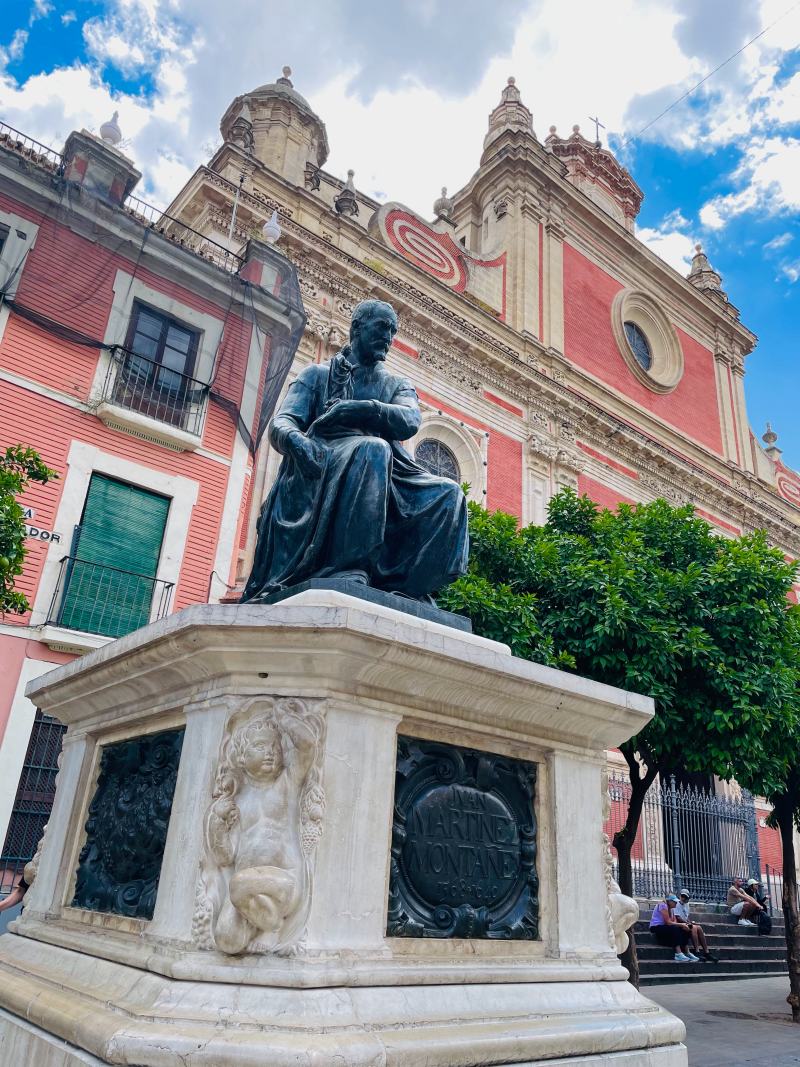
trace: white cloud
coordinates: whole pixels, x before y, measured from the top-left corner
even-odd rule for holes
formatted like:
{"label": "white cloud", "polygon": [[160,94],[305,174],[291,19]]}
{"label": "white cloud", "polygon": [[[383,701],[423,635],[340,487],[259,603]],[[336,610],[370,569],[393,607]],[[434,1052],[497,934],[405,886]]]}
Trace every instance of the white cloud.
{"label": "white cloud", "polygon": [[71,10],[63,13],[60,17],[62,25],[66,26],[76,21],[77,17],[76,13]]}
{"label": "white cloud", "polygon": [[800,260],[797,260],[792,263],[786,263],[781,266],[780,271],[781,275],[789,280],[793,284],[800,280]]}
{"label": "white cloud", "polygon": [[119,110],[121,126],[126,137],[134,137],[150,122],[150,112],[144,103],[136,98],[125,96],[112,100],[107,88],[100,81],[96,73],[84,66],[78,65],[47,74],[32,76],[21,89],[10,77],[0,74],[0,113],[10,125],[54,148],[61,149],[70,131],[83,128],[96,129],[109,118],[113,110]]}
{"label": "white cloud", "polygon": [[25,51],[25,47],[28,43],[28,30],[15,30],[8,48],[2,49],[6,62],[10,60],[16,60],[21,59],[22,52]]}
{"label": "white cloud", "polygon": [[48,17],[54,9],[54,5],[48,0],[33,0],[32,10],[29,19],[29,25],[33,25],[35,21]]}
{"label": "white cloud", "polygon": [[764,118],[775,122],[784,125],[800,122],[800,71],[790,79],[781,85],[780,90],[771,96],[764,109]]}
{"label": "white cloud", "polygon": [[715,203],[712,201],[702,206],[699,212],[700,221],[705,228],[711,230],[718,230],[724,228],[727,219],[723,216]]}
{"label": "white cloud", "polygon": [[675,208],[665,216],[660,225],[660,229],[675,229],[684,230],[690,227],[690,221],[684,216],[679,208]]}
{"label": "white cloud", "polygon": [[[288,14],[241,0],[194,0],[190,6],[171,0],[110,0],[105,14],[89,19],[82,27],[90,62],[32,77],[21,86],[0,74],[0,112],[35,137],[58,146],[72,127],[97,127],[117,108],[131,154],[144,174],[147,190],[162,190],[207,157],[207,145],[217,137],[219,118],[234,95],[275,78],[284,62],[294,63],[293,82],[327,124],[331,153],[327,168],[342,177],[353,166],[358,187],[428,213],[442,183],[458,189],[477,169],[486,122],[508,74],[515,74],[541,140],[553,122],[564,133],[577,121],[589,132],[588,114],[598,114],[610,137],[639,128],[720,60],[719,52],[742,43],[754,22],[764,26],[786,0],[761,0],[760,13],[743,0],[725,0],[724,33],[707,34],[722,0],[713,0],[701,11],[686,0],[595,0],[511,0],[491,10],[480,0],[462,0],[459,19],[446,18],[435,0],[400,0],[389,19],[384,8],[366,0],[308,0]],[[800,11],[708,83],[714,93],[677,106],[648,134],[678,146],[710,148],[728,142],[748,144],[755,116],[763,127],[795,112],[773,92],[781,55],[776,40],[789,40],[800,23]],[[790,181],[780,162],[750,156],[736,178],[735,192],[715,197],[703,210],[703,224],[720,229],[734,213],[781,197],[747,193],[748,181],[766,181],[771,166],[781,171],[781,189]],[[647,234],[672,264],[684,261],[687,221],[678,211]],[[108,91],[100,73],[111,66],[130,78],[147,73],[156,87],[148,97]],[[635,141],[622,154],[635,167]],[[794,78],[784,96],[792,102],[796,89]],[[38,0],[38,10],[44,11],[51,0]]]}
{"label": "white cloud", "polygon": [[787,231],[774,237],[763,246],[765,251],[770,252],[776,252],[786,247],[793,239],[793,234]]}
{"label": "white cloud", "polygon": [[741,186],[737,191],[712,198],[700,212],[701,222],[712,229],[720,229],[732,218],[746,212],[756,212],[761,217],[800,211],[800,138],[772,136],[753,140],[746,148],[743,159],[733,176],[734,182]]}
{"label": "white cloud", "polygon": [[675,230],[643,227],[636,230],[637,237],[655,253],[681,274],[685,276],[689,270],[694,252],[694,244],[691,238],[686,234]]}

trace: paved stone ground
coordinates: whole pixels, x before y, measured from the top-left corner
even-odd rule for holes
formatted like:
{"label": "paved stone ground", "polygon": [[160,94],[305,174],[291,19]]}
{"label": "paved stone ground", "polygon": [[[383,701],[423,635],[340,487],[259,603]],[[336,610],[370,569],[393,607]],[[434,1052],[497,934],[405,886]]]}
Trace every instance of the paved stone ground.
{"label": "paved stone ground", "polygon": [[789,991],[787,978],[770,977],[757,979],[685,984],[673,983],[642,989],[644,994],[682,1019],[686,1025],[690,1067],[800,1067],[800,1025],[794,1025],[785,999]]}

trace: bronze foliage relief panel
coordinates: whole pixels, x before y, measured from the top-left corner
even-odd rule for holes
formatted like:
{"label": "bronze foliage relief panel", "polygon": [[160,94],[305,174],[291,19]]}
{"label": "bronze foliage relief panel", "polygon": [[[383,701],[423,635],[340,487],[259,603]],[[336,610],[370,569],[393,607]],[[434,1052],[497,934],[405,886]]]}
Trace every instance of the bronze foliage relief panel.
{"label": "bronze foliage relief panel", "polygon": [[103,747],[98,780],[85,827],[87,836],[80,854],[72,906],[148,920],[153,916],[184,734],[183,728],[128,739]]}

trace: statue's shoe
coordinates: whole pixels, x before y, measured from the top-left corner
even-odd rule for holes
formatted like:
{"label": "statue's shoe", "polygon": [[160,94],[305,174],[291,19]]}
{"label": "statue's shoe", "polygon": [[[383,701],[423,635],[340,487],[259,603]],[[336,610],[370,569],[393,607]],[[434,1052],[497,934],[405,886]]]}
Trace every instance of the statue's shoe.
{"label": "statue's shoe", "polygon": [[369,585],[369,580],[368,575],[364,570],[346,570],[333,573],[325,576],[326,580],[341,580],[352,581],[360,584]]}
{"label": "statue's shoe", "polygon": [[438,606],[432,595],[428,594],[423,594],[418,596],[414,596],[400,591],[394,590],[391,594],[399,597],[435,607]]}

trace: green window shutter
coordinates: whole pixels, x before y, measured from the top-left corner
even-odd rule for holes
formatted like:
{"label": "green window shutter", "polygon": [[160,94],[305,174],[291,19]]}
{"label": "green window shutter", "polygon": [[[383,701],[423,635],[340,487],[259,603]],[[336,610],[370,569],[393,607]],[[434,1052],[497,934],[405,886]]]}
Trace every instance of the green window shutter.
{"label": "green window shutter", "polygon": [[117,637],[131,631],[148,622],[155,588],[155,577],[161,550],[170,499],[95,473],[91,479],[74,553],[75,559],[69,564],[59,620],[65,627]]}

